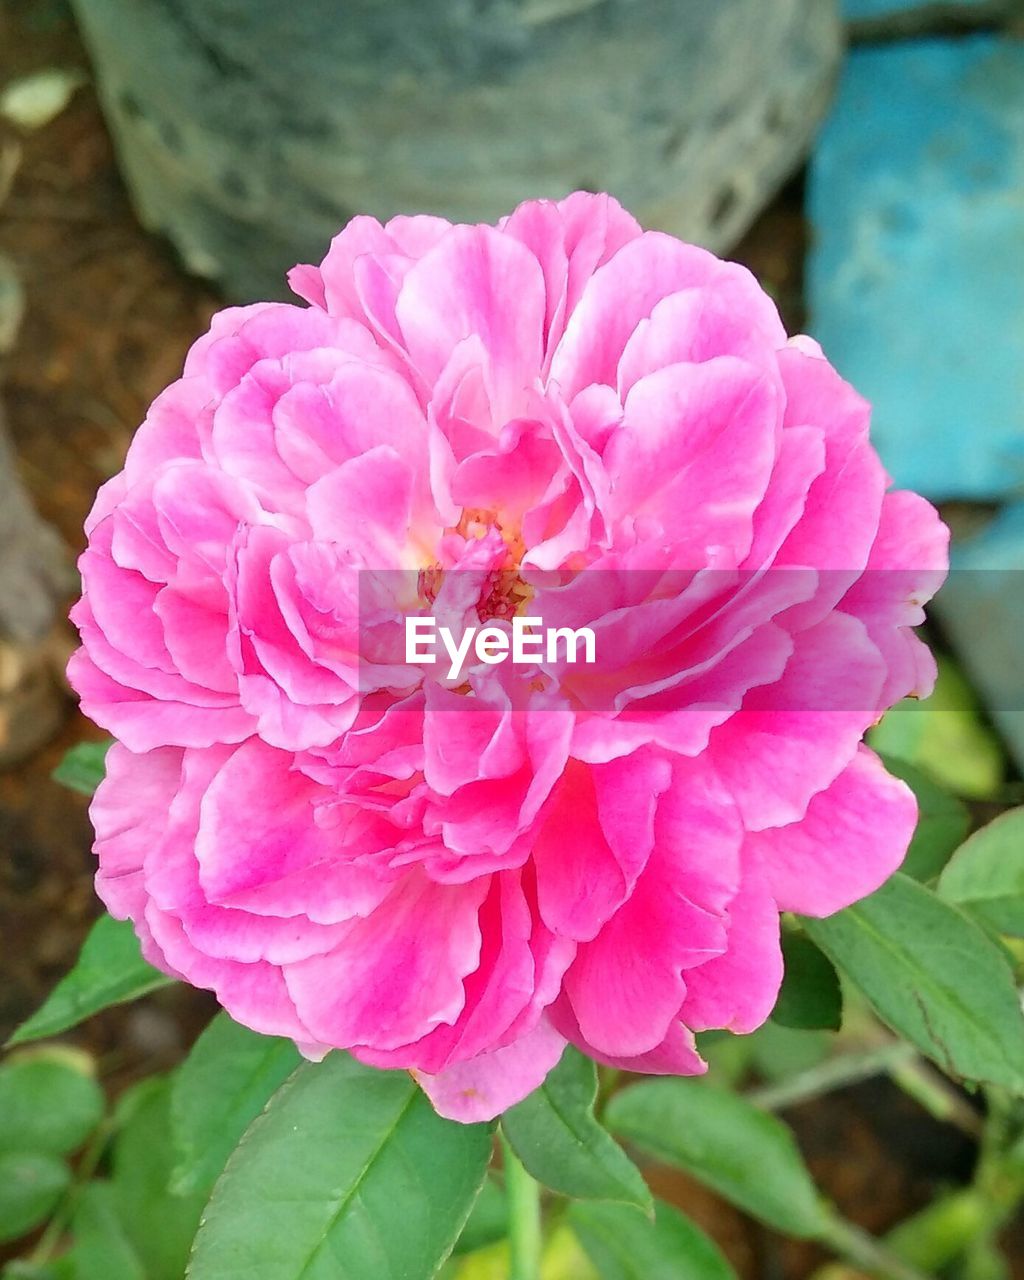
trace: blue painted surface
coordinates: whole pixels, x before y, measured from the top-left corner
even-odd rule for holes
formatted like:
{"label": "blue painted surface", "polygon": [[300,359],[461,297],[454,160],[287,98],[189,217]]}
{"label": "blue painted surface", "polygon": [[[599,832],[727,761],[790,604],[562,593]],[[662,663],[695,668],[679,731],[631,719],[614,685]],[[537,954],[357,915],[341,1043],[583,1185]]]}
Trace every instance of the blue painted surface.
{"label": "blue painted surface", "polygon": [[836,365],[875,405],[874,435],[883,459],[899,485],[918,489],[934,498],[991,498],[1024,491],[1024,44],[979,35],[964,40],[921,40],[855,49],[849,56],[833,110],[812,159],[808,205],[816,236],[807,276],[812,330]]}
{"label": "blue painted surface", "polygon": [[932,606],[956,650],[960,661],[1020,766],[1024,768],[1024,569],[1024,502],[1005,508],[979,536],[953,545],[951,575]]}
{"label": "blue painted surface", "polygon": [[[842,0],[842,14],[848,19],[876,18],[901,12],[918,10],[928,5],[929,0]],[[957,0],[958,4],[966,8],[986,3],[988,0]]]}

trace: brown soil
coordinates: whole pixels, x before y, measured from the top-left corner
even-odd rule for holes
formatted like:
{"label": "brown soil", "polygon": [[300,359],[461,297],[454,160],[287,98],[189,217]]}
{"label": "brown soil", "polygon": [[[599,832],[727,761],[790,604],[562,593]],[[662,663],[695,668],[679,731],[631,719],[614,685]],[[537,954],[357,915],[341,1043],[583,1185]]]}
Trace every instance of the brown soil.
{"label": "brown soil", "polygon": [[[85,85],[52,123],[26,134],[0,122],[0,151],[21,156],[9,196],[0,206],[0,251],[14,262],[26,290],[26,314],[16,349],[3,372],[0,388],[24,480],[41,514],[55,525],[75,555],[83,546],[82,524],[98,486],[118,469],[131,434],[152,397],[178,373],[185,351],[218,303],[209,291],[180,272],[168,248],[141,232],[127,201],[91,85]],[[91,886],[93,868],[85,800],[52,782],[49,774],[68,746],[99,733],[79,716],[70,700],[60,736],[24,766],[0,774],[0,936],[0,1037],[28,1015],[70,965],[99,906]],[[176,990],[149,1002],[149,1009],[107,1013],[75,1033],[75,1037],[129,1077],[175,1059],[209,1006],[206,997]],[[40,0],[0,7],[0,84],[39,69],[86,67],[82,46],[61,6]]]}

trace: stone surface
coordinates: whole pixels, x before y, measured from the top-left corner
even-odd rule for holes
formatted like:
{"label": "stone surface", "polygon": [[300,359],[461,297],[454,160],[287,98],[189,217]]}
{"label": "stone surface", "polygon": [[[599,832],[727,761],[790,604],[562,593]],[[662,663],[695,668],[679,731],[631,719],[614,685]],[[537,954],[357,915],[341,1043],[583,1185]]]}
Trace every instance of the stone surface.
{"label": "stone surface", "polygon": [[[15,451],[6,431],[3,404],[0,400],[0,639],[31,649],[45,638],[55,623],[58,609],[74,588],[75,580],[67,552],[55,530],[38,516],[20,478]],[[0,253],[0,384],[4,373],[4,361],[14,349],[25,307],[23,288],[13,262]]]}
{"label": "stone surface", "polygon": [[55,678],[60,660],[57,655],[66,604],[75,589],[75,579],[66,550],[54,529],[42,520],[33,507],[18,474],[14,453],[5,430],[3,408],[0,402],[0,770],[28,757],[55,733],[64,716],[64,698]]}
{"label": "stone surface", "polygon": [[875,405],[874,429],[878,446],[897,483],[939,498],[987,499],[1019,490],[1024,483],[1024,138],[1024,44],[985,35],[958,40],[925,40],[855,49],[848,59],[837,100],[812,160],[809,199],[815,242],[808,273],[811,330],[840,369]]}
{"label": "stone surface", "polygon": [[898,14],[931,11],[938,15],[948,15],[963,11],[988,11],[996,7],[991,0],[842,0],[842,15],[849,20],[873,19]]}
{"label": "stone surface", "polygon": [[1006,508],[980,535],[954,544],[953,567],[949,579],[932,606],[957,651],[961,663],[985,703],[991,717],[1003,735],[1019,767],[1024,768],[1024,663],[1021,659],[1024,636],[1024,502]]}
{"label": "stone surface", "polygon": [[[60,659],[57,655],[66,604],[75,589],[76,580],[67,551],[55,530],[39,517],[21,480],[13,447],[6,432],[3,404],[0,399],[0,770],[28,757],[56,732],[64,716],[64,698],[55,678]],[[14,263],[0,253],[0,383],[5,371],[5,362],[14,350],[25,307],[23,287]],[[6,194],[4,183],[0,181],[0,206]],[[0,179],[3,178],[3,155],[0,151]]]}
{"label": "stone surface", "polygon": [[830,96],[841,43],[836,0],[469,0],[311,0],[291,6],[260,0],[75,0],[77,15],[96,67],[102,100],[138,210],[148,227],[167,233],[192,271],[220,280],[237,299],[280,293],[282,271],[296,261],[320,258],[331,235],[354,213],[435,212],[457,220],[492,220],[526,197],[562,195],[575,188],[611,190],[645,221],[720,250],[731,245],[800,160]]}
{"label": "stone surface", "polygon": [[0,360],[9,355],[14,349],[23,318],[25,306],[24,290],[17,270],[10,258],[0,252]]}

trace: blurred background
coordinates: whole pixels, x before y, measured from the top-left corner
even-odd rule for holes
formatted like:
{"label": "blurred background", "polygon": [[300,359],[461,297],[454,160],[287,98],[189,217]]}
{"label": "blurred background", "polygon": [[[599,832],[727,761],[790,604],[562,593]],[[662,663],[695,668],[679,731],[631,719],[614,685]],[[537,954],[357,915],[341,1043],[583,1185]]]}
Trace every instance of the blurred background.
{"label": "blurred background", "polygon": [[[965,827],[1024,800],[1024,574],[1024,5],[1015,0],[922,3],[906,0],[546,0],[314,0],[290,6],[255,0],[0,0],[0,1036],[30,1014],[72,962],[97,908],[85,801],[49,776],[69,745],[101,736],[77,715],[61,674],[74,640],[64,616],[75,591],[82,522],[99,485],[118,470],[132,432],[153,396],[179,373],[185,350],[223,302],[282,296],[283,272],[296,261],[320,259],[331,235],[354,213],[434,212],[459,220],[491,220],[527,197],[608,189],[642,220],[747,263],[776,300],[791,331],[811,332],[843,374],[875,403],[875,440],[896,482],[932,497],[955,529],[956,568],[931,626],[943,659],[939,691],[924,710],[896,711],[876,733],[876,746],[951,792]],[[848,1217],[879,1234],[969,1175],[976,1153],[970,1104],[939,1122],[882,1076],[787,1111],[819,1182]],[[213,1008],[202,993],[174,987],[88,1022],[71,1038],[95,1056],[112,1090],[178,1061]],[[714,1234],[744,1277],[807,1277],[822,1263],[813,1246],[782,1241],[678,1176],[657,1186]],[[718,1046],[713,1070],[765,1087],[824,1058],[829,1037],[770,1025],[740,1047]],[[1005,1242],[1016,1275],[1024,1277],[1024,1229],[1011,1227]]]}

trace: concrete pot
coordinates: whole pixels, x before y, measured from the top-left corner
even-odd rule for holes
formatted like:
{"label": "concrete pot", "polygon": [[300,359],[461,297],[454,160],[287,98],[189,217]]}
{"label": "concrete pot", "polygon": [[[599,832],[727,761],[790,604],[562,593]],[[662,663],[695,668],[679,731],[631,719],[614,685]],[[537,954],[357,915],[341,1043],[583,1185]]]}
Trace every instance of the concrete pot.
{"label": "concrete pot", "polygon": [[282,293],[282,271],[297,260],[319,259],[331,235],[353,214],[428,211],[461,221],[492,220],[529,196],[558,197],[575,188],[610,190],[645,222],[722,251],[729,247],[800,160],[828,101],[840,52],[840,24],[833,0],[295,0],[74,0],[128,184],[144,224],[173,240],[189,269],[218,282],[239,300]]}

